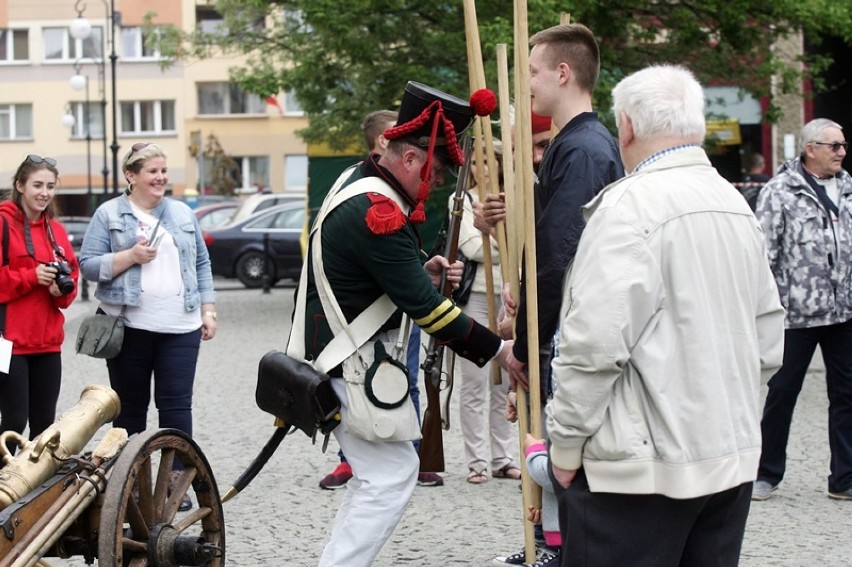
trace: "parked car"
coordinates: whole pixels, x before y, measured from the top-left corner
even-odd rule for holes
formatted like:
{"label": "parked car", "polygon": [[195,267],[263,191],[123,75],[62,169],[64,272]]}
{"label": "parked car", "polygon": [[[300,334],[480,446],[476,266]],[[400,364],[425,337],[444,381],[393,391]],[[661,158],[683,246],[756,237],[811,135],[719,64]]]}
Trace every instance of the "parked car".
{"label": "parked car", "polygon": [[[271,286],[282,279],[299,279],[302,263],[300,240],[305,216],[304,202],[292,202],[259,212],[241,221],[233,222],[225,226],[204,231],[204,238],[209,252],[213,274],[228,278],[238,278],[247,288],[257,288],[263,286],[267,267],[269,267],[269,281]],[[264,252],[267,239],[269,253]]]}
{"label": "parked car", "polygon": [[230,221],[234,213],[240,205],[239,201],[234,200],[215,203],[201,206],[195,209],[195,213],[202,230],[206,230],[222,226]]}
{"label": "parked car", "polygon": [[275,206],[287,203],[305,203],[305,195],[276,193],[257,193],[251,195],[240,202],[238,208],[230,219],[229,223],[235,223],[261,211]]}
{"label": "parked car", "polygon": [[92,217],[84,216],[60,216],[56,218],[63,224],[74,252],[79,252],[83,239]]}

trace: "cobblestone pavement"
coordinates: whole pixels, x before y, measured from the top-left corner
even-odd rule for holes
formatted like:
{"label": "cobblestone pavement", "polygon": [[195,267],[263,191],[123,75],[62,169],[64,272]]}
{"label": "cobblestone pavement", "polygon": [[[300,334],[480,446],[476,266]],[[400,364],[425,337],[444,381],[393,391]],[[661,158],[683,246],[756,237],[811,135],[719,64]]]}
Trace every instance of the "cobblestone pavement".
{"label": "cobblestone pavement", "polygon": [[[292,309],[292,287],[278,286],[267,295],[226,280],[217,280],[219,324],[217,338],[202,345],[194,396],[194,437],[209,461],[222,493],[238,477],[273,431],[272,417],[257,408],[254,399],[258,361],[268,350],[283,348]],[[799,401],[791,435],[787,479],[768,502],[753,502],[740,563],[746,567],[785,566],[846,566],[852,562],[852,539],[850,533],[852,502],[836,502],[825,497],[828,457],[824,380],[818,368],[809,377]],[[240,566],[315,566],[343,492],[319,490],[318,481],[336,466],[336,443],[332,440],[325,455],[300,432],[286,438],[264,470],[245,491],[224,505],[228,564]],[[516,481],[492,479],[480,486],[467,483],[455,395],[452,430],[445,432],[446,475],[444,487],[418,487],[406,514],[376,563],[376,567],[411,566],[488,565],[494,556],[518,550],[522,544],[520,492]],[[104,362],[73,354],[73,339],[82,318],[95,310],[96,302],[76,302],[67,312],[63,383],[58,413],[74,404],[87,383],[109,384]],[[51,565],[85,565],[81,559],[50,560]],[[151,410],[148,423],[155,428],[157,415]]]}

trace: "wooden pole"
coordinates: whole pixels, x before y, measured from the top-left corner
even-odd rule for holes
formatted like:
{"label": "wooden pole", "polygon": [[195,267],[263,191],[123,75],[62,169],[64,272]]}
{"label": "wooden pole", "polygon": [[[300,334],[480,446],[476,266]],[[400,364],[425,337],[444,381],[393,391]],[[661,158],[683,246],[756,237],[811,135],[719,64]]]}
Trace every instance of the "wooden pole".
{"label": "wooden pole", "polygon": [[[519,232],[519,225],[516,221],[515,211],[523,208],[523,200],[517,198],[513,152],[512,125],[510,118],[510,99],[507,48],[507,44],[498,44],[496,48],[497,58],[498,84],[502,140],[504,151],[503,170],[505,203],[507,212],[506,218],[495,227],[498,234],[498,242],[504,242],[500,246],[502,271],[504,282],[510,283],[510,292],[513,298],[518,299],[520,293],[519,280],[519,269],[520,247],[516,244],[522,241],[522,236]],[[507,240],[513,245],[505,245]],[[503,233],[502,240],[499,233]]]}
{"label": "wooden pole", "polygon": [[[474,127],[474,152],[478,166],[475,172],[477,183],[479,202],[484,202],[487,191],[495,194],[499,192],[498,179],[491,127],[487,117],[476,117]],[[484,68],[474,0],[464,0],[464,11],[470,87],[472,92],[486,87]],[[486,295],[488,310],[488,326],[493,331],[497,331],[497,311],[493,290],[494,286],[493,275],[493,260],[491,252],[491,236],[482,232],[483,263],[487,291]],[[493,385],[499,385],[502,381],[499,366],[494,363],[491,367]],[[487,187],[483,174],[486,162],[492,173],[488,176]],[[505,242],[501,244],[498,236],[498,251],[504,248]]]}
{"label": "wooden pole", "polygon": [[[524,247],[528,345],[529,415],[529,431],[535,438],[541,438],[541,400],[539,384],[540,374],[537,316],[537,303],[535,229],[533,186],[531,119],[531,96],[529,86],[529,49],[528,16],[526,0],[515,0],[515,125],[516,186],[524,201]],[[529,481],[527,486],[522,488],[525,492],[525,515],[528,501],[537,508],[541,509],[541,487]],[[527,563],[535,561],[535,547],[531,523],[525,521],[525,548]],[[527,408],[526,398],[521,387],[518,392],[518,417]],[[525,443],[525,434],[519,430],[521,450]]]}
{"label": "wooden pole", "polygon": [[527,317],[528,347],[529,356],[528,365],[530,392],[531,434],[537,438],[541,438],[541,400],[539,384],[540,377],[539,344],[537,314],[537,279],[535,229],[536,225],[534,206],[531,122],[531,97],[529,87],[529,63],[526,2],[522,0],[517,0],[516,27],[519,31],[516,45],[519,66],[516,70],[516,111],[515,115],[516,143],[520,141],[516,148],[521,167],[516,169],[516,184],[520,188],[525,202],[524,213],[524,258]]}

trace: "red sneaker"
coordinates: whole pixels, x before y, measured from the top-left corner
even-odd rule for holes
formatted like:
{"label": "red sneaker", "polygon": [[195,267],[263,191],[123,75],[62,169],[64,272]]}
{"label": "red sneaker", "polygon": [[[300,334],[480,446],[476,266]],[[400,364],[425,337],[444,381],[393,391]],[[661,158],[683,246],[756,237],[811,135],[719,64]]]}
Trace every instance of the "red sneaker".
{"label": "red sneaker", "polygon": [[352,477],[352,470],[350,464],[347,462],[341,462],[332,472],[322,479],[319,483],[320,488],[328,490],[334,490],[344,487]]}

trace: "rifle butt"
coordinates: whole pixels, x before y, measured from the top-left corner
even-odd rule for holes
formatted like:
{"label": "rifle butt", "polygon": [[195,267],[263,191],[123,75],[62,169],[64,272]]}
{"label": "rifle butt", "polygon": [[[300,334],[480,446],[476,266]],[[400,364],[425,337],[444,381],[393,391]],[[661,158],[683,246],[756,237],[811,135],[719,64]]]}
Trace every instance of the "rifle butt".
{"label": "rifle butt", "polygon": [[[422,436],[419,447],[420,467],[420,472],[444,472],[445,468],[445,463],[443,447],[443,437],[441,420],[440,415],[437,411],[433,411],[433,408],[440,407],[438,403],[434,406],[430,395],[427,409],[424,413],[422,426],[421,430]],[[427,393],[429,388],[427,385]]]}

